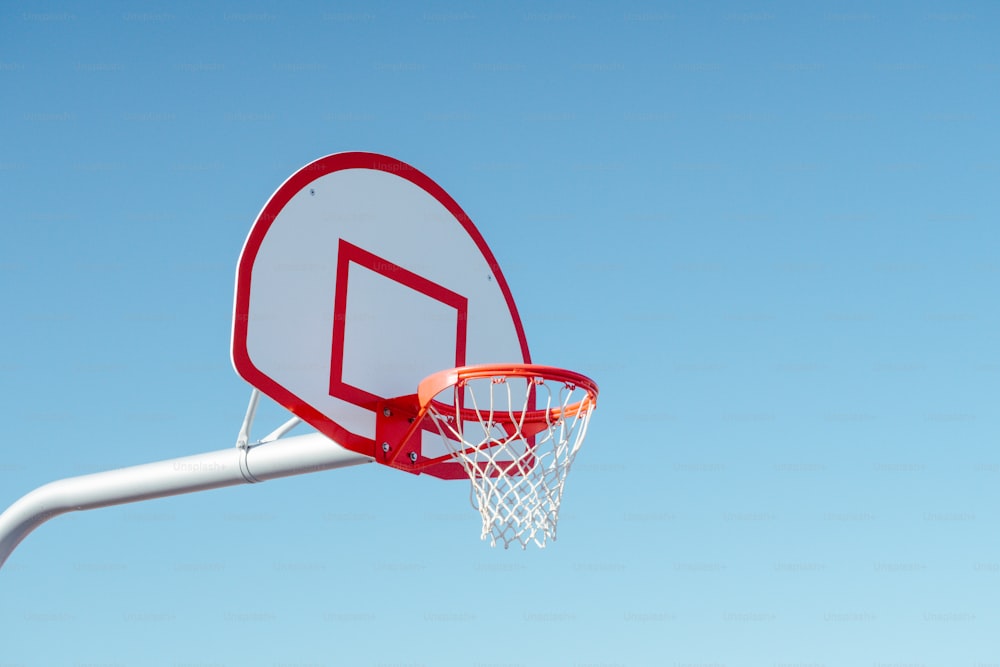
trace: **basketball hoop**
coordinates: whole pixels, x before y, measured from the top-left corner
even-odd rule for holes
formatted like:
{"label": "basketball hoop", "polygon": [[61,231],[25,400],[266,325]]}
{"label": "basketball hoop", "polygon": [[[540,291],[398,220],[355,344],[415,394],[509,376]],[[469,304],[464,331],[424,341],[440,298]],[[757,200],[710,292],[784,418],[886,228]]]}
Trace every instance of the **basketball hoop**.
{"label": "basketball hoop", "polygon": [[531,542],[544,549],[547,539],[556,540],[556,525],[566,476],[583,441],[598,392],[596,383],[581,374],[554,367],[526,364],[466,366],[442,371],[423,380],[418,387],[419,412],[415,424],[431,422],[442,438],[451,458],[459,462],[471,481],[471,501],[482,517],[482,540],[489,538],[492,547],[501,541],[506,549],[515,541],[525,548]]}
{"label": "basketball hoop", "polygon": [[[268,199],[247,236],[237,268],[231,355],[235,370],[251,385],[341,447],[398,470],[445,479],[471,479],[473,504],[483,515],[483,536],[493,542],[545,545],[554,535],[565,477],[583,439],[598,392],[595,382],[574,372],[530,364],[529,346],[514,298],[492,250],[465,210],[432,179],[407,163],[371,152],[346,152],[323,157],[297,170]],[[238,436],[242,448],[249,444],[248,428]],[[423,380],[426,373],[455,366]],[[503,359],[504,365],[474,366]],[[309,267],[302,271],[289,271],[288,266]]]}

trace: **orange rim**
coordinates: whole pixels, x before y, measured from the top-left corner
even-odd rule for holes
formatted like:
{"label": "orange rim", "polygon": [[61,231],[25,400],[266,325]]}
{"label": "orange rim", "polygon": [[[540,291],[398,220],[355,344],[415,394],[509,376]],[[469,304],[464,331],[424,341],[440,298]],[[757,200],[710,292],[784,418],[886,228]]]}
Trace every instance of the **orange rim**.
{"label": "orange rim", "polygon": [[[596,382],[582,374],[557,367],[533,364],[485,364],[459,367],[434,373],[419,383],[417,393],[420,406],[420,417],[424,416],[433,404],[438,413],[447,414],[453,412],[456,407],[433,400],[437,395],[447,389],[475,379],[493,378],[505,381],[509,378],[535,379],[538,384],[545,382],[559,382],[568,386],[582,389],[587,393],[581,400],[564,407],[509,412],[517,417],[517,421],[533,422],[546,421],[572,416],[593,409],[596,405],[598,390]],[[461,419],[468,421],[478,421],[484,410],[458,408]],[[496,417],[502,417],[507,411],[494,413]]]}

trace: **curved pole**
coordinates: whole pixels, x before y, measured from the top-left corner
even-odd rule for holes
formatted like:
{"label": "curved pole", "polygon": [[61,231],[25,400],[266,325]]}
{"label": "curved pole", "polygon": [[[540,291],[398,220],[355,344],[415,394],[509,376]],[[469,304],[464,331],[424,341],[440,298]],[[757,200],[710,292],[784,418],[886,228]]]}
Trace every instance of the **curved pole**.
{"label": "curved pole", "polygon": [[23,496],[0,515],[0,568],[23,538],[44,522],[63,513],[90,509],[267,480],[276,478],[368,463],[371,459],[343,448],[318,432],[278,440],[268,444],[249,448],[233,448],[59,480],[43,485]]}

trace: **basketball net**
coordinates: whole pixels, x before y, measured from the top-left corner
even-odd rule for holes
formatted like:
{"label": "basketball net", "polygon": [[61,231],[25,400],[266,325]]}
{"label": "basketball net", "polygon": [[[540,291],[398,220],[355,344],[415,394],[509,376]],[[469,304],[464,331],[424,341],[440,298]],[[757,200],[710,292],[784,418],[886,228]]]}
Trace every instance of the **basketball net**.
{"label": "basketball net", "polygon": [[592,410],[596,404],[596,392],[564,379],[535,376],[517,377],[495,376],[461,378],[453,385],[454,399],[448,403],[433,401],[428,405],[427,412],[454,458],[461,463],[471,482],[471,503],[482,515],[482,538],[494,546],[501,541],[506,548],[517,542],[524,550],[531,541],[543,549],[548,539],[555,540],[559,509],[566,477],[585,436]]}

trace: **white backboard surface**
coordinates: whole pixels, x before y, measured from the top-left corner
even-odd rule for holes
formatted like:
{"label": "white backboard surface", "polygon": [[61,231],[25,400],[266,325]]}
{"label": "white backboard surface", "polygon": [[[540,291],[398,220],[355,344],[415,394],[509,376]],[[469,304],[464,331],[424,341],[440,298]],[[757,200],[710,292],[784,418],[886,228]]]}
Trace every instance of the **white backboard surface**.
{"label": "white backboard surface", "polygon": [[238,374],[275,401],[341,445],[365,453],[374,447],[376,401],[413,394],[420,380],[438,370],[474,363],[530,363],[526,338],[508,285],[482,236],[456,202],[426,175],[398,160],[374,153],[351,152],[326,156],[298,170],[268,200],[249,233],[238,263],[231,358]]}

